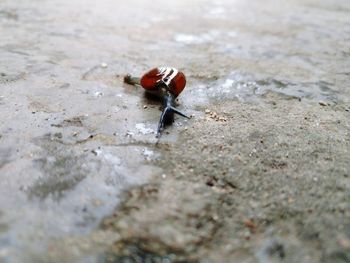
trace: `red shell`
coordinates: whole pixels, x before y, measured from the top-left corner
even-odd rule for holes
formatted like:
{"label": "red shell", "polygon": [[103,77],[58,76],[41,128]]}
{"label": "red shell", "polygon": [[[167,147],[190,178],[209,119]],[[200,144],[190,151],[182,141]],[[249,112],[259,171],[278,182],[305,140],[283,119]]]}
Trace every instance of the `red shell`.
{"label": "red shell", "polygon": [[142,76],[141,81],[141,86],[145,89],[149,91],[157,91],[161,82],[165,83],[169,88],[170,92],[177,96],[182,92],[185,87],[186,83],[185,75],[181,72],[174,68],[166,67],[162,67],[160,68],[155,68],[151,70]]}

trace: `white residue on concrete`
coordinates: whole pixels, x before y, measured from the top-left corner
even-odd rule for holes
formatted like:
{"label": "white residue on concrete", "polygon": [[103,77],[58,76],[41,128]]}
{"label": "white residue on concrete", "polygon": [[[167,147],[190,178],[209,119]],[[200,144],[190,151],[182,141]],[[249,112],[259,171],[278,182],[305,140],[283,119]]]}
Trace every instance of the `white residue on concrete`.
{"label": "white residue on concrete", "polygon": [[197,35],[189,34],[179,34],[175,35],[175,41],[185,44],[200,44],[207,43],[215,41],[215,38],[219,36],[220,33],[217,31],[210,31],[210,32]]}
{"label": "white residue on concrete", "polygon": [[146,135],[146,134],[150,134],[154,133],[154,130],[150,128],[146,127],[147,126],[143,123],[138,123],[135,125],[136,129],[140,132],[139,133]]}
{"label": "white residue on concrete", "polygon": [[154,155],[154,151],[150,150],[146,148],[145,147],[142,151],[142,153],[146,160],[151,160]]}

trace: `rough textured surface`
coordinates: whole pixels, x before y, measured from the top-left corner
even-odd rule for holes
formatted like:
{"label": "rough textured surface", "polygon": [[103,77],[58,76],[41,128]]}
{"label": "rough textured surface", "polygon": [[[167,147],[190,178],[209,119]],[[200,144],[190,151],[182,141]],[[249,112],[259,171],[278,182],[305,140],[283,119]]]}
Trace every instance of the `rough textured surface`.
{"label": "rough textured surface", "polygon": [[[349,114],[345,105],[323,106],[316,104],[306,104],[297,100],[283,100],[270,93],[260,105],[230,102],[208,109],[205,117],[194,122],[192,127],[182,133],[177,144],[160,145],[162,156],[159,162],[166,172],[161,176],[155,178],[146,186],[132,190],[113,216],[106,219],[103,224],[103,228],[115,230],[121,236],[111,249],[117,254],[134,252],[136,246],[142,252],[168,257],[171,262],[306,262],[349,262],[350,254],[348,245],[350,232],[350,169],[350,129]],[[217,120],[213,115],[223,116],[226,121]]]}
{"label": "rough textured surface", "polygon": [[[349,244],[349,178],[349,139],[350,65],[350,4],[348,0],[217,0],[178,0],[174,1],[154,0],[1,0],[0,8],[0,263],[123,262],[171,261],[240,262],[347,261]],[[190,120],[176,118],[175,123],[167,128],[157,145],[155,133],[160,114],[160,101],[144,94],[142,89],[122,83],[126,73],[137,76],[156,66],[176,67],[185,73],[188,81],[185,89],[179,97],[179,109],[194,117]],[[134,190],[121,196],[130,186]]]}

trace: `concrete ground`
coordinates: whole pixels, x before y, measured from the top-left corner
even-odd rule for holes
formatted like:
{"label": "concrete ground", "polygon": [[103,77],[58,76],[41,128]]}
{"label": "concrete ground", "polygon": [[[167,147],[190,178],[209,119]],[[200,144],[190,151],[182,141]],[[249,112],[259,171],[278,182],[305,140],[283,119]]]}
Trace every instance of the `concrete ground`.
{"label": "concrete ground", "polygon": [[[154,1],[132,0],[125,2],[108,0],[6,1],[0,7],[0,144],[0,262],[259,262],[350,262],[350,121],[350,75],[349,2],[341,0],[334,1],[292,0],[282,2],[268,1]],[[183,71],[187,78],[187,87],[179,98],[179,108],[193,117],[189,120],[176,118],[175,123],[167,129],[159,141],[155,138],[160,102],[144,94],[143,89],[124,84],[123,77],[127,72],[137,76],[156,66],[173,66]]]}

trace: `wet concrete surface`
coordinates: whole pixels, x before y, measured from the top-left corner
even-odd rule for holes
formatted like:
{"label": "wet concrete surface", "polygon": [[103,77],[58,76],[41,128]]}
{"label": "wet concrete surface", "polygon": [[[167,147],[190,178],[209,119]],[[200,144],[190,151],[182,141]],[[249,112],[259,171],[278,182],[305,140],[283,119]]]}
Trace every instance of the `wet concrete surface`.
{"label": "wet concrete surface", "polygon": [[[164,162],[171,160],[171,155],[177,156],[175,161],[184,162],[177,153],[194,138],[200,137],[207,128],[202,118],[226,123],[235,110],[250,117],[250,103],[258,105],[270,113],[263,117],[273,126],[282,123],[272,109],[262,105],[281,102],[280,112],[288,115],[287,105],[303,101],[300,112],[317,103],[318,107],[332,107],[336,109],[323,114],[324,119],[335,113],[341,123],[347,122],[350,98],[350,23],[349,18],[350,6],[347,1],[239,1],[175,1],[171,2],[132,0],[127,2],[106,0],[100,1],[20,1],[2,1],[0,8],[0,108],[2,121],[0,127],[0,262],[88,262],[109,261],[102,252],[113,243],[124,245],[130,243],[124,235],[122,242],[116,229],[123,234],[126,226],[111,228],[113,232],[96,230],[104,217],[112,214],[126,189],[147,183],[162,184],[155,179],[165,174],[169,168]],[[189,84],[179,99],[179,108],[194,117],[188,121],[178,118],[156,145],[155,131],[160,114],[159,102],[144,95],[142,90],[122,83],[123,74],[130,73],[136,76],[155,66],[174,66],[185,72]],[[324,129],[335,129],[334,140],[343,140],[345,148],[332,151],[330,158],[341,160],[339,171],[347,175],[350,169],[344,161],[349,149],[347,138],[348,126],[339,132],[335,123]],[[184,200],[174,194],[174,200],[180,204],[192,199],[199,215],[206,204],[209,211],[215,211],[221,205],[217,196],[190,198],[193,190],[186,188]],[[220,127],[211,125],[205,141],[201,140],[191,153],[199,155],[202,144],[214,145]],[[272,238],[256,251],[259,262],[268,262],[262,251],[271,250],[279,252],[279,243]],[[200,247],[200,234],[189,233],[188,242],[179,243],[185,246],[195,243]],[[198,260],[199,256],[180,247],[185,261]],[[266,160],[273,169],[285,167],[283,162],[270,160],[267,154]],[[223,105],[227,105],[218,109],[219,114],[207,116],[205,109]],[[163,187],[178,189],[186,182],[176,180]],[[181,239],[181,234],[194,229],[179,227],[179,236],[174,229],[168,231]],[[210,219],[205,235],[219,228]],[[181,204],[179,210],[180,225],[189,219],[186,213],[181,216]],[[158,250],[147,248],[154,254],[168,251],[166,246]],[[126,219],[138,226],[132,215],[125,212]],[[146,256],[136,245],[135,252],[141,258]],[[208,165],[197,162],[198,173]],[[240,107],[234,109],[226,102],[239,103]],[[115,261],[132,260],[122,255]],[[142,203],[142,195],[136,194],[136,201]],[[279,94],[275,99],[269,99],[270,94]],[[242,170],[259,168],[240,166]],[[326,134],[321,134],[322,141],[326,142]],[[187,173],[185,165],[178,170]],[[237,129],[246,130],[242,123]],[[297,146],[288,150],[298,152]],[[212,263],[217,259],[212,252]],[[197,129],[186,134],[193,126]],[[125,219],[118,215],[116,221]],[[340,116],[339,109],[346,113]],[[306,136],[303,132],[295,136]],[[210,156],[203,154],[204,160]]]}

